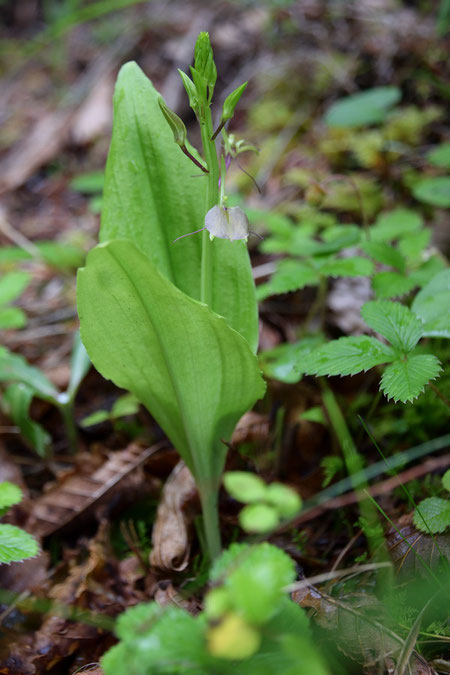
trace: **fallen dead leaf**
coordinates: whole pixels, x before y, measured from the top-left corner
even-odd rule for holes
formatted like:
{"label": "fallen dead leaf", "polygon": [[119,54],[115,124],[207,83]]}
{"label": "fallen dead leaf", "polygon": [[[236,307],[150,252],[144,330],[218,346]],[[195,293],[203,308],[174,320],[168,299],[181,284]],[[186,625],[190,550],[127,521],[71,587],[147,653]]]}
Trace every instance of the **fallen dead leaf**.
{"label": "fallen dead leaf", "polygon": [[197,492],[194,480],[191,473],[184,463],[180,461],[174,468],[164,486],[152,534],[152,542],[153,546],[149,559],[152,566],[167,571],[181,571],[187,567],[190,551],[189,530],[191,516],[183,511],[183,507]]}

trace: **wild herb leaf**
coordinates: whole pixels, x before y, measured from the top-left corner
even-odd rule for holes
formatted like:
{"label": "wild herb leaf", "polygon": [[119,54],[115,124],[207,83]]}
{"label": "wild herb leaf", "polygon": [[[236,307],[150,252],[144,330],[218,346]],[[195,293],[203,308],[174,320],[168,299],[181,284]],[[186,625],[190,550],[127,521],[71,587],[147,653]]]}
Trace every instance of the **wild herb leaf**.
{"label": "wild herb leaf", "polygon": [[36,541],[31,535],[17,527],[9,524],[0,524],[0,563],[8,563],[20,561],[37,555],[39,551],[39,547]]}
{"label": "wild herb leaf", "polygon": [[88,355],[80,337],[79,331],[77,331],[74,336],[73,346],[71,356],[70,382],[67,391],[67,395],[70,397],[74,397],[82,381],[89,370],[91,363]]}
{"label": "wild herb leaf", "polygon": [[314,350],[309,356],[306,364],[301,364],[306,374],[314,374],[318,376],[327,375],[353,375],[362,371],[366,371],[377,365],[393,361],[396,357],[395,351],[389,346],[385,345],[375,338],[367,336],[358,336],[354,337],[344,337],[330,342]]}
{"label": "wild herb leaf", "polygon": [[444,488],[449,492],[450,492],[450,469],[448,469],[445,473],[442,479],[442,483]]}
{"label": "wild herb leaf", "polygon": [[373,271],[373,263],[365,258],[357,256],[353,256],[350,258],[330,259],[322,264],[319,264],[319,270],[323,276],[332,277],[344,277],[367,276],[371,275]]}
{"label": "wild herb leaf", "polygon": [[224,473],[223,482],[228,493],[235,499],[244,503],[250,503],[264,500],[267,489],[265,482],[257,475],[249,472],[237,471],[233,471]]}
{"label": "wild herb leaf", "polygon": [[[174,142],[172,133],[158,105],[159,93],[135,63],[128,63],[120,70],[114,97],[114,125],[111,146],[106,169],[100,241],[104,242],[115,238],[128,239],[151,260],[161,274],[194,299],[200,299],[200,277],[202,237],[194,235],[173,243],[178,236],[200,229],[206,213],[206,179]],[[212,247],[213,269],[212,309],[225,318],[231,327],[240,332],[255,352],[258,338],[258,321],[255,299],[255,293],[247,249],[243,241],[233,242],[215,240]]]}
{"label": "wild herb leaf", "polygon": [[282,294],[301,289],[309,285],[317,285],[320,279],[320,275],[318,271],[299,261],[287,259],[280,262],[276,271],[268,282],[257,287],[256,294],[258,300],[260,301],[273,295]]}
{"label": "wild herb leaf", "polygon": [[421,531],[427,533],[436,534],[444,532],[450,525],[450,500],[436,497],[431,497],[421,501],[419,505],[415,510],[413,518],[414,525]]}
{"label": "wild herb leaf", "polygon": [[410,261],[420,261],[423,257],[423,253],[430,241],[432,233],[430,229],[426,228],[411,233],[399,240],[397,246],[400,253]]}
{"label": "wild herb leaf", "polygon": [[411,291],[416,285],[414,279],[395,272],[384,271],[377,274],[372,278],[372,287],[376,295],[377,299],[387,299],[400,297]]}
{"label": "wild herb leaf", "polygon": [[381,381],[380,387],[387,397],[404,403],[413,400],[423,391],[425,386],[430,380],[434,379],[438,376],[442,369],[438,360],[434,355],[410,355],[404,360],[398,360],[388,366],[384,372]]}
{"label": "wild herb leaf", "polygon": [[399,208],[392,211],[383,213],[377,217],[375,224],[371,227],[370,232],[371,241],[378,242],[389,242],[407,236],[421,229],[423,225],[423,220],[419,213],[409,209]]}
{"label": "wild herb leaf", "polygon": [[0,515],[3,515],[6,510],[10,507],[20,502],[22,498],[22,492],[20,488],[16,485],[8,481],[0,482]]}
{"label": "wild herb leaf", "polygon": [[276,509],[268,504],[262,503],[254,503],[250,504],[247,504],[240,512],[238,517],[240,525],[245,532],[259,534],[267,533],[276,528],[279,523],[279,517]]}
{"label": "wild herb leaf", "polygon": [[78,306],[83,340],[95,366],[105,377],[114,381],[116,385],[133,393],[151,412],[186,462],[200,487],[207,485],[216,488],[222,471],[226,450],[223,440],[229,438],[238,419],[265,391],[256,360],[244,338],[208,308],[184,294],[159,273],[152,263],[128,241],[114,241],[94,248],[89,254],[86,267],[78,274]]}
{"label": "wild herb leaf", "polygon": [[423,334],[423,328],[422,323],[414,313],[406,307],[400,303],[385,301],[373,301],[364,304],[361,310],[361,314],[365,321],[372,329],[385,337],[396,349],[407,352],[411,351]]}
{"label": "wild herb leaf", "polygon": [[380,123],[384,121],[388,112],[394,105],[398,103],[401,97],[401,91],[397,87],[391,86],[385,86],[371,89],[351,95],[339,100],[330,106],[325,116],[325,121],[329,126],[340,127],[354,127]]}
{"label": "wild herb leaf", "polygon": [[29,413],[30,405],[35,393],[30,387],[22,383],[13,383],[5,391],[4,397],[9,406],[12,420],[19,427],[22,434],[36,452],[42,457],[46,456],[51,442],[51,438],[41,425],[31,419]]}
{"label": "wild herb leaf", "polygon": [[450,207],[450,176],[442,176],[438,177],[425,178],[416,183],[413,189],[413,196],[420,201],[430,205],[442,208],[446,208]]}
{"label": "wild herb leaf", "polygon": [[436,275],[417,295],[412,304],[412,309],[415,313],[423,322],[423,333],[425,336],[444,337],[450,338],[450,268],[447,268]]}
{"label": "wild herb leaf", "polygon": [[385,242],[381,241],[367,241],[362,244],[363,251],[375,260],[381,263],[396,268],[399,272],[404,272],[406,267],[406,262],[402,254],[397,249]]}
{"label": "wild herb leaf", "polygon": [[27,322],[27,318],[25,313],[21,309],[17,307],[7,307],[3,308],[0,308],[0,330],[19,329],[25,326]]}

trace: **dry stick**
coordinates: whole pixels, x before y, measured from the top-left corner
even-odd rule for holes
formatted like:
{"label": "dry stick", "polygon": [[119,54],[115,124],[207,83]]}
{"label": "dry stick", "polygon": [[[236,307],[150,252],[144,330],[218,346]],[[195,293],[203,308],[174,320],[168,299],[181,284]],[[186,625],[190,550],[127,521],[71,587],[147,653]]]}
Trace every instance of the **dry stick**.
{"label": "dry stick", "polygon": [[0,231],[15,244],[31,255],[32,258],[42,259],[42,256],[37,246],[24,235],[13,227],[8,221],[6,217],[4,208],[0,205]]}
{"label": "dry stick", "polygon": [[450,400],[446,398],[444,394],[430,381],[428,384],[435,394],[443,401],[446,406],[450,408]]}
{"label": "dry stick", "polygon": [[[418,466],[410,468],[367,489],[368,493],[373,496],[378,496],[389,492],[398,487],[399,483],[407,483],[423,475],[439,469],[444,469],[450,466],[450,454],[447,454],[442,457],[428,459],[422,464]],[[359,493],[354,491],[348,494],[333,498],[326,502],[318,506],[314,507],[303,515],[300,515],[296,520],[296,525],[314,519],[327,511],[336,509],[356,503],[361,498]]]}

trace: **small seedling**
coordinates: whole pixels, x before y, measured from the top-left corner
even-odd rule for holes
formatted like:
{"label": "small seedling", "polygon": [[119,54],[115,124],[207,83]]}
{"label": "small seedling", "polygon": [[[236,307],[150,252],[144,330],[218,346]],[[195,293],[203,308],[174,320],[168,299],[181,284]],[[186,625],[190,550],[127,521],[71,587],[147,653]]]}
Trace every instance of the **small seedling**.
{"label": "small seedling", "polygon": [[[35,557],[39,551],[39,547],[35,539],[29,534],[18,527],[8,524],[0,523],[0,564],[15,562],[19,562],[28,558]],[[19,503],[22,499],[22,492],[19,487],[12,483],[3,481],[0,485],[0,517],[4,516],[10,507]]]}
{"label": "small seedling", "polygon": [[37,397],[54,405],[60,412],[63,419],[69,447],[73,453],[77,448],[77,434],[74,417],[74,402],[79,386],[90,368],[90,360],[77,332],[76,332],[71,357],[71,372],[69,386],[65,392],[60,392],[40,370],[30,365],[22,356],[9,352],[6,348],[0,347],[0,382],[5,382],[9,385],[5,391],[4,397],[13,421],[20,429],[23,436],[38,454],[43,457],[48,456],[51,439],[42,426],[32,420],[29,415],[29,409],[33,398]]}
{"label": "small seedling", "polygon": [[239,514],[239,521],[242,528],[248,533],[266,533],[276,528],[279,524],[296,516],[300,510],[302,503],[301,499],[295,491],[281,483],[274,482],[268,485],[260,478],[252,473],[235,471],[237,472],[226,472],[223,479],[224,485],[231,496],[238,501],[246,504]]}

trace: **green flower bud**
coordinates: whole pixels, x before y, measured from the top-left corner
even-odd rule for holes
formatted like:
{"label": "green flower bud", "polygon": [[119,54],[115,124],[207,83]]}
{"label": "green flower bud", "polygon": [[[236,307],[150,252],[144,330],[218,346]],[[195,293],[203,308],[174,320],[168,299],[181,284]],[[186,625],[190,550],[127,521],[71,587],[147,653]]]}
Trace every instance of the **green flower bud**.
{"label": "green flower bud", "polygon": [[175,142],[181,147],[184,147],[186,145],[187,135],[187,131],[185,126],[183,122],[180,117],[169,108],[162,97],[158,97],[158,102],[161,110],[173,133]]}
{"label": "green flower bud", "polygon": [[206,84],[210,89],[210,98],[217,79],[217,72],[213,57],[213,53],[208,32],[203,31],[198,36],[195,47],[194,62],[195,71],[204,79]]}
{"label": "green flower bud", "polygon": [[245,82],[228,95],[223,105],[223,109],[222,113],[221,122],[225,122],[233,117],[235,108],[241,97],[248,83]]}
{"label": "green flower bud", "polygon": [[178,71],[182,79],[184,86],[189,98],[189,103],[191,108],[197,113],[198,103],[197,91],[193,81],[184,72],[179,69]]}

